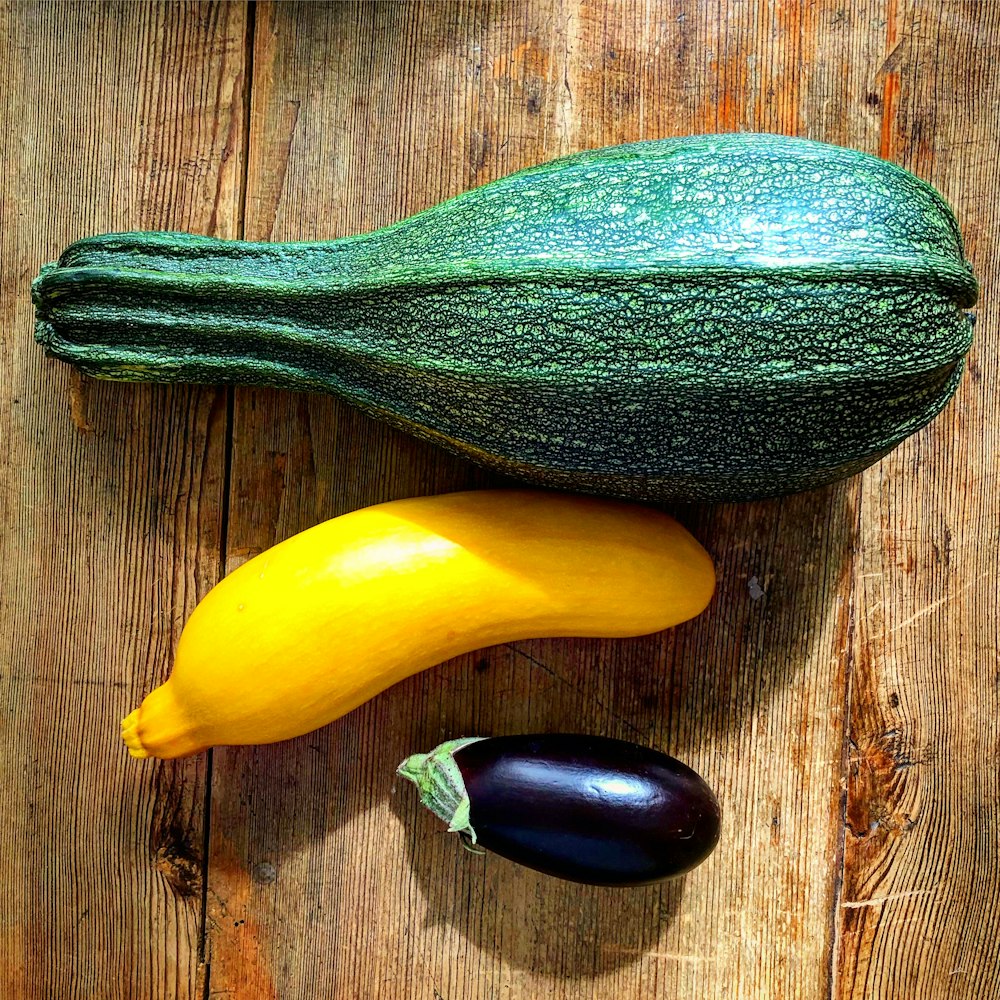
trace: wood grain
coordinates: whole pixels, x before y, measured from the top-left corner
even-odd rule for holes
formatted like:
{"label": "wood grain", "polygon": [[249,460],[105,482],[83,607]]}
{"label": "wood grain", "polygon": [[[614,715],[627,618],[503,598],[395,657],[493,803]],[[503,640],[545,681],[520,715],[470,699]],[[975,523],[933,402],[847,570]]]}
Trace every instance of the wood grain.
{"label": "wood grain", "polygon": [[[990,291],[997,278],[997,186],[1000,152],[995,116],[1000,104],[1000,10],[994,5],[949,4],[930,17],[923,4],[889,4],[885,27],[885,57],[872,89],[880,114],[880,151],[935,184],[955,208],[984,291],[968,374],[954,402],[938,420],[902,445],[862,481],[858,546],[852,587],[856,612],[852,639],[844,877],[839,909],[836,996],[855,1000],[875,996],[971,998],[1000,996],[1000,953],[997,948],[997,920],[1000,913],[1000,855],[997,831],[1000,802],[1000,672],[997,668],[997,560],[1000,495],[997,491],[997,306]],[[971,94],[990,115],[972,115],[965,95]]]}
{"label": "wood grain", "polygon": [[[670,634],[622,643],[553,640],[487,650],[408,681],[324,731],[280,747],[215,752],[210,869],[212,988],[252,996],[531,997],[826,995],[832,961],[832,917],[837,881],[851,546],[857,521],[856,484],[778,503],[687,511],[684,516],[718,559],[723,586],[711,614]],[[809,100],[797,17],[774,15],[763,25],[755,8],[726,23],[696,5],[589,5],[551,2],[523,4],[416,4],[256,5],[247,231],[252,238],[325,238],[374,228],[478,183],[564,152],[604,143],[724,127],[780,128],[804,121]],[[406,754],[453,735],[580,728],[643,740],[678,754],[703,771],[723,795],[730,846],[683,883],[626,894],[553,883],[495,858],[468,858],[392,779],[395,765]],[[489,481],[480,473],[325,399],[240,391],[236,397],[228,566],[319,519],[377,500]],[[781,54],[760,85],[780,88],[781,100],[757,102],[734,88],[746,39],[768,53],[770,37]],[[719,121],[711,94],[731,89],[733,104]]]}
{"label": "wood grain", "polygon": [[[11,997],[480,998],[595,1000],[617,997],[849,1000],[1000,999],[1000,778],[1000,673],[997,666],[997,314],[990,291],[998,276],[1000,6],[975,0],[751,0],[464,0],[452,3],[0,5],[0,164],[1,447],[11,460],[0,475],[0,813],[10,838],[1,863],[0,966]],[[937,185],[955,207],[984,293],[968,374],[948,411],[862,477],[813,493],[766,503],[675,509],[717,559],[721,589],[706,615],[666,634],[619,642],[555,639],[486,649],[412,678],[318,733],[272,747],[226,749],[179,765],[131,762],[119,746],[114,722],[164,676],[178,632],[195,601],[226,569],[316,521],[378,500],[500,482],[466,463],[384,427],[330,398],[257,390],[172,389],[80,383],[33,345],[27,285],[39,265],[80,234],[125,228],[177,228],[257,239],[323,239],[374,228],[518,168],[573,150],[649,137],[742,129],[779,131],[846,144],[899,162]],[[717,788],[726,814],[723,843],[703,866],[680,882],[625,893],[564,884],[462,849],[392,776],[401,757],[451,736],[564,729],[606,733],[661,747],[694,765]]]}
{"label": "wood grain", "polygon": [[0,157],[5,173],[0,190],[1,442],[6,459],[0,481],[0,820],[6,837],[0,868],[0,967],[5,997],[199,997],[206,761],[140,767],[122,754],[117,722],[165,672],[180,625],[218,573],[227,411],[224,390],[83,384],[33,344],[29,284],[40,266],[81,235],[132,228],[176,228],[234,236],[242,171],[244,12],[239,6],[125,6],[19,4],[0,6]]}

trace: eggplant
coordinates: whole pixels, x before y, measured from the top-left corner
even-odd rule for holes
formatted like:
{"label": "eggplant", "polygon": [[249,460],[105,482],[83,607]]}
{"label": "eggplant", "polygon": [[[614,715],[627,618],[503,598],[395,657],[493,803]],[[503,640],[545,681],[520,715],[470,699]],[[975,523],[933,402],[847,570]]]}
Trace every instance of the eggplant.
{"label": "eggplant", "polygon": [[719,840],[721,815],[716,797],[702,777],[677,759],[651,748],[607,737],[560,733],[463,738],[444,742],[429,753],[410,756],[399,767],[397,772],[417,785],[422,803],[470,844],[476,844],[524,866],[566,880],[601,886],[638,886],[678,876],[699,865],[711,852]]}

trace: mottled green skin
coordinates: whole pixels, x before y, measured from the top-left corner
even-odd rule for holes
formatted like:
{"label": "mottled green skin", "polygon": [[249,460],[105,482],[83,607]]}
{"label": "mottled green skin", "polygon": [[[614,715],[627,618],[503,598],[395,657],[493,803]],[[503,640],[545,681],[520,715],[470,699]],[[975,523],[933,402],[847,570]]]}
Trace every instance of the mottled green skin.
{"label": "mottled green skin", "polygon": [[97,377],[132,380],[248,383],[333,392],[399,426],[501,471],[544,485],[651,500],[741,500],[812,488],[851,474],[875,461],[939,412],[956,389],[970,343],[976,287],[952,213],[932,187],[889,163],[839,147],[770,135],[727,135],[644,142],[578,154],[511,175],[374,233],[325,243],[251,244],[169,233],[126,233],[75,242],[36,279],[37,338],[50,353]]}

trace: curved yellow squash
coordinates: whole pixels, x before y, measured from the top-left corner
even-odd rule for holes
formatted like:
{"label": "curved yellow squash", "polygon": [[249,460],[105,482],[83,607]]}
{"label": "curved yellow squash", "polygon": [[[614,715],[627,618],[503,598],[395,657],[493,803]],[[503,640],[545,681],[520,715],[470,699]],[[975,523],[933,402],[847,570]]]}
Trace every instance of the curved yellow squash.
{"label": "curved yellow squash", "polygon": [[329,723],[404,678],[466,651],[520,639],[561,636],[619,637],[651,633],[690,619],[706,608],[715,587],[714,569],[708,554],[682,526],[660,511],[623,503],[542,491],[489,490],[393,501],[345,514],[295,535],[245,563],[217,584],[194,610],[181,635],[171,676],[122,722],[122,735],[132,756],[170,758],[189,755],[218,744],[263,744],[297,736]]}

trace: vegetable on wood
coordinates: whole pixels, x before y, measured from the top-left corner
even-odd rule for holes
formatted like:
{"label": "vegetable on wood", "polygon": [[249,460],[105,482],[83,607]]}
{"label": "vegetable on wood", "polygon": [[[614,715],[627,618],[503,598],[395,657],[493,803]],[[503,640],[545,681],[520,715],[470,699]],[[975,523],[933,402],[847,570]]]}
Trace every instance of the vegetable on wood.
{"label": "vegetable on wood", "polygon": [[641,885],[680,875],[702,862],[716,846],[720,831],[720,809],[714,793],[699,775],[681,762],[654,749],[604,737],[571,734],[541,734],[459,739],[445,742],[429,753],[412,755],[397,770],[417,786],[423,804],[469,841],[538,871],[565,879],[599,885]]}
{"label": "vegetable on wood", "polygon": [[346,514],[299,533],[243,564],[214,587],[195,609],[182,631],[170,677],[122,722],[122,735],[133,756],[170,758],[189,755],[217,744],[263,744],[301,735],[334,720],[404,678],[464,652],[519,639],[562,636],[621,637],[657,632],[698,615],[711,599],[716,579],[710,556],[682,526],[661,511],[616,501],[531,490],[483,490],[393,501]]}
{"label": "vegetable on wood", "polygon": [[514,173],[376,232],[323,243],[228,242],[178,233],[128,233],[87,238],[72,245],[35,280],[36,337],[49,353],[96,377],[128,380],[248,383],[336,393],[370,413],[494,469],[544,486],[648,500],[743,500],[813,488],[861,471],[933,418],[957,390],[970,342],[977,288],[952,211],[933,188],[901,168],[858,151],[765,133],[656,140],[584,152]]}

